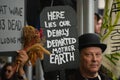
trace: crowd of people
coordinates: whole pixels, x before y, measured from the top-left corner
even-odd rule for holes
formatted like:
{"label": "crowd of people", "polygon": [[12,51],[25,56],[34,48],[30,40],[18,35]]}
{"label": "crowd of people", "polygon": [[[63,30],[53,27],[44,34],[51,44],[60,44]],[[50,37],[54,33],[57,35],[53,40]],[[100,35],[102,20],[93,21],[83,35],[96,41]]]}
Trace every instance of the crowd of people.
{"label": "crowd of people", "polygon": [[[79,66],[80,65],[78,69],[70,75],[68,76],[67,80],[113,80],[107,76],[99,71],[99,70],[101,66],[102,57],[102,53],[106,50],[107,46],[107,45],[100,42],[100,38],[99,38],[98,34],[94,33],[86,33],[82,35],[78,38],[79,44],[77,45],[79,45],[78,49],[79,49],[80,58],[80,62]],[[25,72],[24,67],[28,59],[28,56],[24,50],[17,51],[18,53],[17,58],[16,56],[15,62],[10,63],[6,63],[1,70],[1,78],[0,80],[27,80],[27,78]]]}
{"label": "crowd of people", "polygon": [[[111,78],[104,74],[100,72],[100,70],[102,59],[102,53],[106,50],[107,46],[107,45],[100,42],[100,37],[98,35],[100,32],[102,21],[102,17],[96,13],[95,14],[94,18],[95,20],[94,19],[95,26],[94,24],[95,29],[95,33],[86,33],[79,36],[78,41],[78,47],[80,58],[79,57],[80,63],[78,69],[77,69],[72,73],[69,75],[68,75],[66,80],[112,80]],[[0,80],[27,80],[26,74],[24,69],[24,65],[25,66],[27,62],[29,57],[26,52],[26,46],[25,49],[17,51],[17,54],[19,55],[16,56],[15,61],[10,63],[6,63],[2,68],[0,72]]]}

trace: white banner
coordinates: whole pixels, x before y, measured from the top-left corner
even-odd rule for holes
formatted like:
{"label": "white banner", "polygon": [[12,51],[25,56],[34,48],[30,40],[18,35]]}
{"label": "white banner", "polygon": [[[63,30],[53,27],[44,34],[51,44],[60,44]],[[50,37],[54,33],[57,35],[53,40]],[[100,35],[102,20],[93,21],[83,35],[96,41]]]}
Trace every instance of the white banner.
{"label": "white banner", "polygon": [[105,4],[104,14],[103,18],[103,22],[101,34],[101,38],[102,42],[106,43],[107,44],[107,48],[105,52],[104,53],[103,62],[102,64],[109,70],[117,77],[119,77],[120,75],[120,0],[104,0],[106,1]]}

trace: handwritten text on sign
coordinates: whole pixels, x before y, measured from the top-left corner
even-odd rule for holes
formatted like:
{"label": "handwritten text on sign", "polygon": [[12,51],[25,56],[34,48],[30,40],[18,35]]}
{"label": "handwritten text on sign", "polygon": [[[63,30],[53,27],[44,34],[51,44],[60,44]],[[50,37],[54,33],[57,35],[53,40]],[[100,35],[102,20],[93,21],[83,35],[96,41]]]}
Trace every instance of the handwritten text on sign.
{"label": "handwritten text on sign", "polygon": [[[46,41],[46,46],[52,54],[50,56],[50,64],[55,64],[59,65],[64,64],[70,62],[74,62],[75,60],[75,52],[76,48],[75,48],[76,46],[75,45],[77,41],[76,40],[74,32],[73,32],[70,32],[73,30],[74,31],[74,29],[76,26],[72,23],[72,19],[68,16],[68,12],[65,10],[52,10],[50,11],[48,10],[45,15],[47,16],[43,18],[47,18],[40,24],[44,24],[41,26],[44,26],[46,30],[44,30],[47,38]],[[41,21],[43,19],[42,17]]]}
{"label": "handwritten text on sign", "polygon": [[[7,30],[5,29],[10,30],[16,30],[20,31],[21,30],[21,26],[22,24],[21,20],[15,19],[7,19],[7,20],[4,18],[0,18],[0,30]],[[0,15],[2,15],[3,16],[8,14],[8,12],[11,17],[11,15],[14,16],[23,16],[23,8],[22,7],[18,8],[20,7],[14,7],[12,8],[6,5],[0,5]],[[7,23],[7,24],[6,25],[6,23]]]}
{"label": "handwritten text on sign", "polygon": [[2,2],[1,0],[0,7],[0,17],[1,15],[0,20],[0,51],[12,51],[17,50],[21,48],[21,34],[22,28],[24,25],[24,0],[3,0]]}

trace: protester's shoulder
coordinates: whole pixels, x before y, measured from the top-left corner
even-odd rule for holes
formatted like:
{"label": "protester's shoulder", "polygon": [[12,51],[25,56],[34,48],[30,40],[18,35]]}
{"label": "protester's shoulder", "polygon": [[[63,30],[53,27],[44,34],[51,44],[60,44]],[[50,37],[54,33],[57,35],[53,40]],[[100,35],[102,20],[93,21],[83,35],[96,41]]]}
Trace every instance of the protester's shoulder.
{"label": "protester's shoulder", "polygon": [[68,71],[67,78],[66,80],[83,80],[83,78],[80,73],[80,70],[78,69],[72,69]]}
{"label": "protester's shoulder", "polygon": [[102,79],[107,80],[114,80],[108,76],[107,75],[103,73],[99,73]]}

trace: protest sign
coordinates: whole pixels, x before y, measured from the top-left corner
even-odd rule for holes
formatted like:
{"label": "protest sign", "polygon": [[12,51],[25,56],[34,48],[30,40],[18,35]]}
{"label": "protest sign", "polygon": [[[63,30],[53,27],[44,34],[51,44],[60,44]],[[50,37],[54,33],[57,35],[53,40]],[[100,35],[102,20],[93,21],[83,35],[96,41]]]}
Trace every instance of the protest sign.
{"label": "protest sign", "polygon": [[24,12],[26,11],[24,11],[25,7],[24,9],[25,5],[25,1],[23,0],[0,0],[0,52],[9,51],[15,51],[21,49],[21,38],[22,28],[24,25],[24,20],[25,16]]}
{"label": "protest sign", "polygon": [[40,20],[40,24],[43,30],[44,34],[44,35],[46,38],[46,40],[45,45],[47,49],[51,52],[51,55],[49,56],[45,56],[45,58],[43,62],[44,62],[44,67],[45,71],[59,70],[69,68],[73,68],[77,66],[78,64],[78,50],[77,46],[78,47],[77,41],[78,35],[77,37],[76,22],[77,22],[76,19],[76,14],[72,7],[66,6],[54,6],[52,7],[48,7],[44,8],[42,12],[41,11]]}

